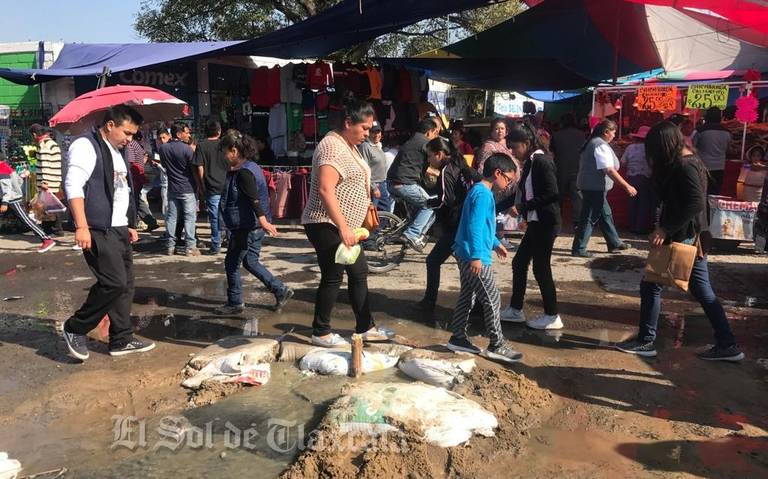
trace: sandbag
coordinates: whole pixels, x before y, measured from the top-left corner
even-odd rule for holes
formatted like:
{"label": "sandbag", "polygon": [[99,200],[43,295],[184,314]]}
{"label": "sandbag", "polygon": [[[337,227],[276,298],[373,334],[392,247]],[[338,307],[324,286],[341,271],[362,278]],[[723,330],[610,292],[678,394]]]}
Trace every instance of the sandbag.
{"label": "sandbag", "polygon": [[188,365],[198,371],[215,359],[228,355],[234,352],[242,352],[247,354],[249,362],[257,363],[272,362],[276,359],[279,348],[279,344],[276,339],[261,337],[237,336],[229,336],[219,340],[200,351],[193,357],[189,360]]}
{"label": "sandbag", "polygon": [[240,383],[252,385],[262,385],[268,382],[271,372],[270,363],[259,363],[255,358],[246,352],[240,351],[217,357],[192,376],[182,382],[182,386],[193,389],[198,389],[205,381],[212,381],[226,383]]}
{"label": "sandbag", "polygon": [[441,353],[425,350],[412,350],[402,355],[397,367],[408,376],[431,385],[450,389],[457,384],[463,382],[464,378],[475,368],[475,360],[467,355],[463,355],[452,353]]}
{"label": "sandbag", "polygon": [[420,383],[359,383],[350,386],[342,397],[337,400],[331,407],[326,418],[330,425],[340,433],[365,431],[373,435],[393,430],[402,425],[419,433],[426,442],[443,447],[451,447],[467,442],[473,434],[491,437],[498,426],[498,422],[494,415],[476,403],[448,390]]}
{"label": "sandbag", "polygon": [[16,479],[18,475],[22,468],[21,464],[18,460],[10,459],[8,458],[8,454],[5,452],[0,452],[0,479]]}
{"label": "sandbag", "polygon": [[[332,349],[322,348],[304,355],[300,363],[300,369],[304,371],[310,371],[325,375],[347,375],[349,371],[351,360],[351,351],[340,349]],[[393,367],[397,364],[398,356],[392,356],[382,353],[363,351],[362,368],[364,374],[365,374]]]}

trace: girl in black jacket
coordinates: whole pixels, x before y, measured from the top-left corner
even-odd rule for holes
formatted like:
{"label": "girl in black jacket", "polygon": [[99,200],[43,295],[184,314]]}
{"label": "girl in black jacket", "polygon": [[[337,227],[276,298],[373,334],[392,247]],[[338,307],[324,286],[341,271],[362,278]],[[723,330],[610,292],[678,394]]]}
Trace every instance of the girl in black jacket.
{"label": "girl in black jacket", "polygon": [[[707,171],[702,162],[685,144],[680,130],[672,122],[662,122],[652,128],[646,138],[646,153],[653,166],[652,181],[662,205],[659,222],[650,238],[651,247],[677,242],[695,245],[698,237],[708,235],[708,220],[706,214]],[[698,354],[702,360],[741,361],[745,357],[737,345],[724,311],[710,284],[706,254],[700,249],[700,255],[695,260],[689,283],[689,291],[697,299],[714,329],[716,345]],[[654,344],[661,305],[661,293],[663,285],[642,281],[640,286],[641,302],[641,317],[639,331],[636,338],[617,344],[616,348],[621,351],[646,357],[653,357],[657,355]]]}
{"label": "girl in black jacket", "polygon": [[441,201],[441,205],[437,212],[437,217],[434,230],[438,238],[436,243],[426,259],[427,269],[427,283],[424,298],[413,306],[420,311],[430,313],[434,310],[440,282],[440,270],[442,265],[452,254],[452,249],[462,210],[463,203],[469,189],[473,183],[482,180],[481,175],[474,169],[469,166],[464,158],[452,144],[444,138],[439,137],[430,141],[426,146],[427,153],[431,161],[442,160],[445,165],[442,169],[438,182],[438,191]]}
{"label": "girl in black jacket", "polygon": [[[515,209],[523,221],[527,221],[527,228],[513,261],[513,292],[509,307],[501,312],[501,321],[525,323],[531,328],[545,330],[563,329],[563,323],[558,313],[556,291],[551,269],[551,256],[555,240],[560,229],[561,220],[557,182],[556,168],[552,157],[541,144],[534,130],[530,125],[524,123],[512,128],[507,137],[507,141],[518,160],[524,162],[522,175],[519,183]],[[544,315],[532,320],[526,321],[523,309],[528,270],[532,260],[533,271],[540,288],[544,305]]]}

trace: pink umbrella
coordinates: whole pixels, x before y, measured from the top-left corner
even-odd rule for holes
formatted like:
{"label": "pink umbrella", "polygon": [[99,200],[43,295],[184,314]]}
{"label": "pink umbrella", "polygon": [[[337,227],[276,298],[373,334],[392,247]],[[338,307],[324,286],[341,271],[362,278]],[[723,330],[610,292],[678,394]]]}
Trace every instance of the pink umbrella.
{"label": "pink umbrella", "polygon": [[49,125],[63,131],[67,130],[74,134],[78,134],[93,126],[97,125],[102,121],[104,112],[110,107],[123,104],[133,107],[143,116],[145,122],[168,120],[189,115],[189,107],[185,102],[163,91],[147,86],[118,86],[107,87],[83,94],[70,102],[49,120]]}

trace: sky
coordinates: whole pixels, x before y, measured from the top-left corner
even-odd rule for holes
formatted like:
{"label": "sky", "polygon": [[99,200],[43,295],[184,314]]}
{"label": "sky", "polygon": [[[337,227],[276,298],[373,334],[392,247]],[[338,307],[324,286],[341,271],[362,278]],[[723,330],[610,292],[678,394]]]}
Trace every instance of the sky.
{"label": "sky", "polygon": [[140,6],[140,0],[4,0],[0,17],[0,43],[30,41],[54,41],[96,43],[121,43],[144,42],[132,28]]}

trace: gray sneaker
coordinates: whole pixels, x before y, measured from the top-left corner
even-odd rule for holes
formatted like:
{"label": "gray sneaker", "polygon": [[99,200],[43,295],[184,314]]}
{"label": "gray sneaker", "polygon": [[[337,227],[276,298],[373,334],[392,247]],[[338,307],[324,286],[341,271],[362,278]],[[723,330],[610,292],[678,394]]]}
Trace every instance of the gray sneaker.
{"label": "gray sneaker", "polygon": [[87,339],[86,335],[79,334],[68,332],[66,329],[66,323],[65,323],[62,334],[70,354],[74,357],[83,361],[89,358],[89,351],[87,345]]}
{"label": "gray sneaker", "polygon": [[490,346],[480,354],[482,356],[489,359],[511,364],[519,361],[523,358],[523,354],[513,349],[507,343],[503,343],[497,346]]}
{"label": "gray sneaker", "polygon": [[736,344],[726,348],[722,348],[717,346],[713,346],[696,354],[701,359],[711,361],[720,361],[737,362],[742,361],[745,357],[744,353],[739,348]]}
{"label": "gray sneaker", "polygon": [[642,342],[635,339],[624,341],[614,345],[615,349],[625,353],[638,355],[644,357],[657,357],[657,352],[652,342]]}
{"label": "gray sneaker", "polygon": [[145,341],[135,338],[133,338],[125,345],[121,347],[112,349],[111,348],[109,352],[110,356],[121,356],[130,354],[134,353],[143,352],[149,351],[155,348],[155,343],[150,341]]}
{"label": "gray sneaker", "polygon": [[276,295],[276,303],[274,307],[275,312],[280,312],[285,305],[294,295],[294,291],[291,288],[287,287],[280,295]]}

